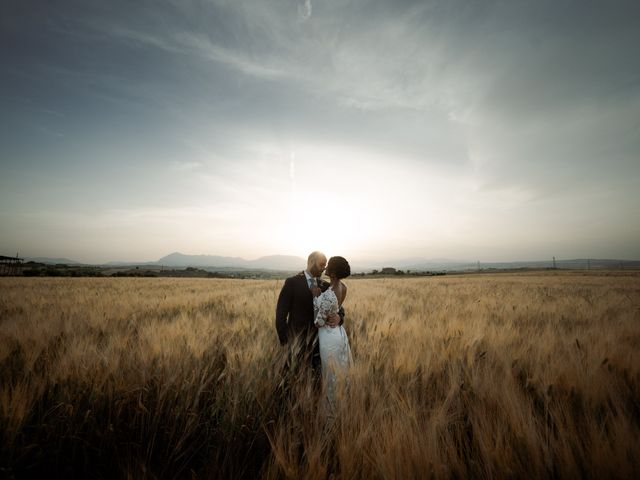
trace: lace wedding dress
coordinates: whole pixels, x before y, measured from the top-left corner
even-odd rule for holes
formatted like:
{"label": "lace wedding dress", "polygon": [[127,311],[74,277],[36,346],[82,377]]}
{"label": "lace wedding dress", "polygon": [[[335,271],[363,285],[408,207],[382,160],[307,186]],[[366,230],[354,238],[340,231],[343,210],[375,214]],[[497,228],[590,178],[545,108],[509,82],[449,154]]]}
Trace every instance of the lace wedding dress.
{"label": "lace wedding dress", "polygon": [[352,362],[352,358],[347,335],[345,330],[342,325],[333,328],[325,324],[327,316],[338,312],[339,308],[338,300],[333,289],[330,287],[319,296],[314,298],[314,305],[317,310],[315,323],[318,328],[318,337],[322,371],[327,395],[329,402],[333,405],[335,398],[335,394],[338,378],[349,366]]}

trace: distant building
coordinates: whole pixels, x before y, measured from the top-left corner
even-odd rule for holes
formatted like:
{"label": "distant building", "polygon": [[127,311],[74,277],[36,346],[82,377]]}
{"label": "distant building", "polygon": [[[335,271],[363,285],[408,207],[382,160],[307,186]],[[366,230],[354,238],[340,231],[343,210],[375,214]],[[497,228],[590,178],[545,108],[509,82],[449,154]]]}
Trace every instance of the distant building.
{"label": "distant building", "polygon": [[384,267],[386,268],[382,268],[381,273],[384,274],[391,274],[395,275],[397,272],[398,271],[394,268],[390,267]]}

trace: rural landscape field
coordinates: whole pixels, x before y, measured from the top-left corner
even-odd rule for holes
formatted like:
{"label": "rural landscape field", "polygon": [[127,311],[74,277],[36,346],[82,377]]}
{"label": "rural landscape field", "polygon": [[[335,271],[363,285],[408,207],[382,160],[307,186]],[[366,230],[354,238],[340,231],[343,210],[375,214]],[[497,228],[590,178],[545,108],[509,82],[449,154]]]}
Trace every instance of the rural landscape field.
{"label": "rural landscape field", "polygon": [[285,397],[279,393],[285,350],[277,343],[273,313],[282,280],[67,278],[0,278],[0,475],[5,478],[44,476],[107,478],[528,478],[637,478],[640,473],[640,273],[628,271],[540,272],[462,275],[415,278],[347,279],[346,325],[355,362],[331,422],[310,384],[301,379]]}

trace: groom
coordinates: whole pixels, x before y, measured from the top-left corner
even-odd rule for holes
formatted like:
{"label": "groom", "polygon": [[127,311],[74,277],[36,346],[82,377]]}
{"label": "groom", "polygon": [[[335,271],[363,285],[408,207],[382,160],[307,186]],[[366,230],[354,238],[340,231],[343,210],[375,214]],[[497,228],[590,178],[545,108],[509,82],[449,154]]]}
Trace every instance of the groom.
{"label": "groom", "polygon": [[[329,283],[320,280],[320,276],[326,267],[327,259],[325,255],[318,251],[314,251],[309,256],[306,270],[292,277],[286,279],[279,296],[276,311],[276,328],[279,339],[281,345],[289,347],[288,371],[294,374],[310,365],[317,381],[321,376],[321,363],[319,351],[317,329],[314,324],[315,316],[313,298],[329,287]],[[326,323],[331,327],[335,327],[343,323],[344,312],[341,308],[339,313],[329,316]]]}

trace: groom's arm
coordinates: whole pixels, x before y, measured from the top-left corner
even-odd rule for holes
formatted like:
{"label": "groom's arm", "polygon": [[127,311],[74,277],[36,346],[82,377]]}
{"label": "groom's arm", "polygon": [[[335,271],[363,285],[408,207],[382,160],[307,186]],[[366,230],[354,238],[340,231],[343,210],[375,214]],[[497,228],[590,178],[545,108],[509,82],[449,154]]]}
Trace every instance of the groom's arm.
{"label": "groom's arm", "polygon": [[[345,312],[343,307],[344,306],[340,305],[337,315],[332,315],[333,318],[329,318],[329,325],[333,328],[338,326],[342,326],[344,323]],[[339,302],[341,305],[344,301],[347,293],[347,287],[343,284],[343,289],[342,298]]]}
{"label": "groom's arm", "polygon": [[337,314],[332,314],[328,316],[326,322],[330,327],[334,328],[338,326],[343,325],[344,321],[345,312],[343,307],[340,307],[340,308]]}
{"label": "groom's arm", "polygon": [[291,279],[287,279],[281,291],[277,302],[276,313],[276,329],[281,346],[287,344],[287,318],[290,311],[293,299],[293,288]]}

